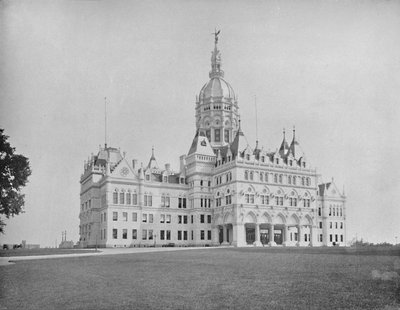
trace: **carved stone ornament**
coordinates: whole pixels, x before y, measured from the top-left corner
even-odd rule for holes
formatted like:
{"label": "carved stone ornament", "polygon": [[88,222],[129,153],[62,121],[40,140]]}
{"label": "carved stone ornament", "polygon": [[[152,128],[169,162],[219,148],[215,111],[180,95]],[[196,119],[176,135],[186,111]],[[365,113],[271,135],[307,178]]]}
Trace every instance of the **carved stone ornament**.
{"label": "carved stone ornament", "polygon": [[120,171],[121,176],[126,177],[129,173],[129,169],[127,167],[123,167]]}

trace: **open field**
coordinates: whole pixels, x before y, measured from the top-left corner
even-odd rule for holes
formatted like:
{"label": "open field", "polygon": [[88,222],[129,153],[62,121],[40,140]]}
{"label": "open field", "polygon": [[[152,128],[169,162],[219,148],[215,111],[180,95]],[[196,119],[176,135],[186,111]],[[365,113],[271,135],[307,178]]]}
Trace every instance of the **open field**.
{"label": "open field", "polygon": [[0,309],[218,309],[385,309],[398,309],[400,305],[400,282],[398,277],[385,280],[375,276],[385,272],[400,273],[400,260],[398,251],[363,251],[352,252],[344,249],[286,248],[226,248],[190,251],[164,252],[41,260],[18,262],[14,265],[0,267]]}

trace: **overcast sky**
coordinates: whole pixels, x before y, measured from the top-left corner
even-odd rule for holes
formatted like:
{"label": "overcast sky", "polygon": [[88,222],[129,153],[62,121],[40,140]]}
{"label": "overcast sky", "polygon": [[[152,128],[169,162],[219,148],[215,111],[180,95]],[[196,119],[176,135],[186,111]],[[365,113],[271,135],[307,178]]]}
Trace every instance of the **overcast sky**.
{"label": "overcast sky", "polygon": [[280,144],[284,126],[290,139],[293,125],[309,163],[318,170],[325,182],[333,178],[340,189],[344,186],[347,197],[348,240],[357,235],[371,242],[394,242],[396,236],[400,237],[400,138],[400,1],[177,1],[58,1],[0,2],[0,125],[17,151],[29,157],[33,173],[26,188],[26,213],[7,222],[6,235],[0,237],[0,242],[18,243],[22,240],[51,247],[61,240],[61,232],[67,229],[67,239],[78,241],[80,176],[83,171],[83,162],[104,143],[104,97],[108,97],[108,144],[127,152],[127,158],[148,162],[153,144],[159,165],[169,162],[178,171],[178,156],[188,153],[195,131],[194,107],[196,95],[208,80],[214,28],[221,29],[219,44],[226,78],[238,95],[243,132],[254,147],[256,137],[254,96],[257,96],[258,122],[258,136],[261,145],[274,151]]}

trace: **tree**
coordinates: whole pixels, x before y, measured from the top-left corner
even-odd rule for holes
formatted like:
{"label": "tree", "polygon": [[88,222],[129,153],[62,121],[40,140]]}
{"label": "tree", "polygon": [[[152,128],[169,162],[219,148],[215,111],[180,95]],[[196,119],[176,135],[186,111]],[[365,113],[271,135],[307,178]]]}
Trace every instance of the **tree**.
{"label": "tree", "polygon": [[[21,189],[26,185],[28,178],[31,174],[31,170],[29,164],[29,160],[25,156],[15,153],[15,148],[13,148],[7,140],[9,137],[3,134],[4,130],[0,128],[0,187],[1,193],[0,202],[0,215],[5,215],[6,219],[23,212],[24,200],[25,195],[21,193]],[[4,233],[4,229],[5,223],[0,217],[0,233]]]}

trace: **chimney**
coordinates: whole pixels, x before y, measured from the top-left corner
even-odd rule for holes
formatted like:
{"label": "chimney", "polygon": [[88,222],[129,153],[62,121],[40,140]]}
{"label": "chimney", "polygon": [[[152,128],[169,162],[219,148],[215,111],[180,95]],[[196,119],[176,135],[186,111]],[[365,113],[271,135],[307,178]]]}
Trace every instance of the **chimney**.
{"label": "chimney", "polygon": [[166,171],[170,171],[170,164],[168,163],[165,164],[165,169]]}

